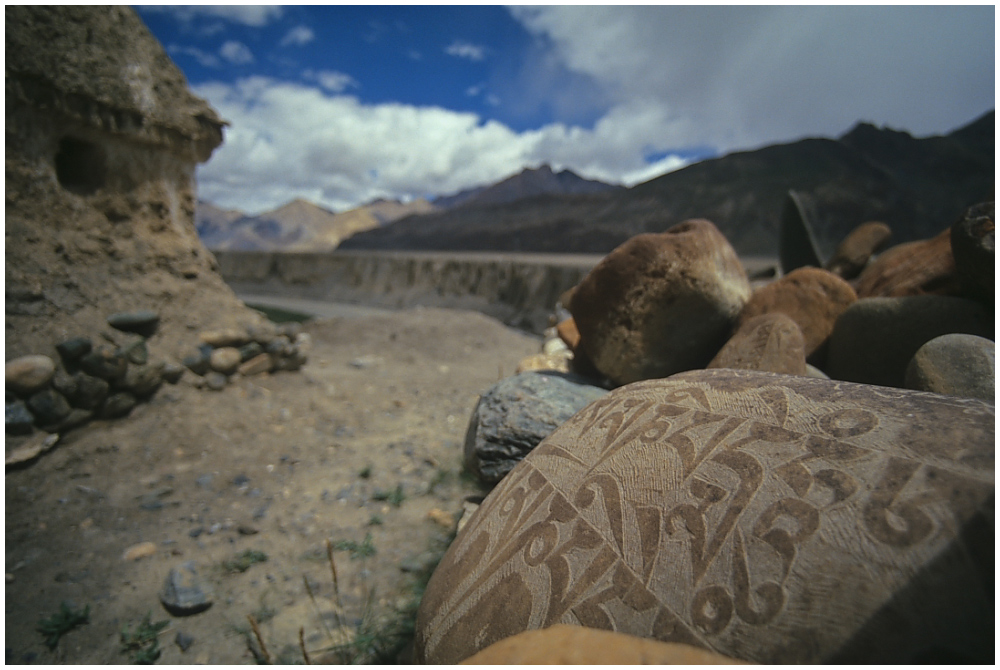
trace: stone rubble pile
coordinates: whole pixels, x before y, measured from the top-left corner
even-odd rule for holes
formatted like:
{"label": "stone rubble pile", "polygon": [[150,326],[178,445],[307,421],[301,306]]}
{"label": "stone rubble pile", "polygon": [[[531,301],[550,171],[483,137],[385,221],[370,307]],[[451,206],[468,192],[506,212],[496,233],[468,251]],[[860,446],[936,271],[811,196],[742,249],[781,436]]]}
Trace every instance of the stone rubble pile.
{"label": "stone rubble pile", "polygon": [[817,253],[807,211],[791,196],[783,216],[781,273],[753,289],[729,244],[707,220],[688,221],[661,234],[637,236],[610,253],[578,286],[564,295],[540,353],[522,361],[517,374],[484,393],[470,420],[465,446],[466,468],[494,490],[470,516],[430,582],[417,618],[417,660],[453,664],[524,631],[567,623],[704,648],[735,659],[768,663],[980,662],[993,656],[993,524],[995,375],[993,202],[972,206],[960,220],[931,239],[886,248],[891,231],[884,223],[868,222],[854,230],[825,264]]}
{"label": "stone rubble pile", "polygon": [[[310,343],[308,334],[301,332],[299,324],[265,324],[242,329],[207,331],[200,334],[201,345],[183,359],[183,366],[151,356],[146,340],[156,332],[159,317],[154,311],[142,310],[110,315],[106,322],[115,330],[101,333],[101,340],[82,335],[57,343],[53,356],[40,354],[24,356],[5,362],[5,428],[7,436],[30,436],[37,430],[50,434],[61,434],[95,419],[116,419],[128,415],[137,404],[151,398],[164,383],[176,384],[187,370],[195,375],[194,385],[220,391],[235,375],[250,376],[279,370],[296,371],[307,361]],[[36,456],[40,450],[19,451],[13,458],[15,462]]]}

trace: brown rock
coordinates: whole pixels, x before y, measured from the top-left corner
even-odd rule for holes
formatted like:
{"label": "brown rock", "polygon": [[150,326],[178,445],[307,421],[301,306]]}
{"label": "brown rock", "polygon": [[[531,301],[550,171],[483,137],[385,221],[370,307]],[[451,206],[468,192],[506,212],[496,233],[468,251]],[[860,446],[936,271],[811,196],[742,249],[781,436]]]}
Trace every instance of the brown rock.
{"label": "brown rock", "polygon": [[856,291],[859,298],[872,297],[897,297],[928,294],[939,295],[958,295],[960,291],[951,245],[951,232],[950,227],[931,239],[896,245],[882,254],[864,270],[857,281]]}
{"label": "brown rock", "polygon": [[813,365],[822,365],[825,359],[827,341],[840,314],[858,299],[856,293],[847,282],[828,271],[816,268],[800,268],[774,282],[755,291],[740,315],[740,325],[763,314],[779,312],[791,317],[798,325],[804,338],[806,356]]}
{"label": "brown rock", "polygon": [[543,630],[527,631],[496,643],[460,663],[464,665],[553,665],[636,665],[640,664],[665,665],[741,664],[746,663],[688,645],[675,643],[665,643],[624,634],[576,626],[557,624]]}
{"label": "brown rock", "polygon": [[804,338],[796,322],[784,314],[777,312],[762,315],[746,321],[707,366],[709,368],[721,368],[754,370],[795,375],[805,375],[807,371],[805,357]]}
{"label": "brown rock", "polygon": [[239,368],[241,361],[240,351],[234,347],[222,347],[212,351],[210,358],[210,366],[212,370],[228,375],[233,373]]}
{"label": "brown rock", "polygon": [[42,355],[27,355],[8,361],[5,365],[5,384],[6,388],[16,393],[27,394],[40,390],[48,384],[55,374],[55,363],[50,357]]}
{"label": "brown rock", "polygon": [[273,368],[273,362],[270,355],[266,353],[262,353],[240,365],[237,370],[241,375],[247,376],[251,376],[268,372]]}
{"label": "brown rock", "polygon": [[143,542],[130,547],[123,553],[122,560],[127,561],[134,561],[155,555],[156,551],[156,545],[152,542]]}
{"label": "brown rock", "polygon": [[836,249],[833,256],[826,264],[826,269],[845,279],[852,279],[858,276],[865,267],[871,257],[885,248],[892,234],[891,228],[883,222],[871,221],[862,224],[850,232]]}
{"label": "brown rock", "polygon": [[571,317],[560,322],[556,327],[557,334],[566,344],[570,350],[574,350],[578,347],[580,340],[580,334],[574,319]]}
{"label": "brown rock", "polygon": [[697,218],[675,226],[663,233],[637,235],[612,251],[586,276],[573,293],[569,308],[581,336],[579,346],[597,369],[618,385],[642,379],[665,377],[682,370],[704,367],[724,344],[740,311],[751,294],[746,274],[733,249],[712,223]]}
{"label": "brown rock", "polygon": [[415,659],[423,663],[453,664],[509,636],[562,623],[693,645],[735,658],[764,663],[904,663],[956,654],[970,662],[990,662],[994,655],[993,579],[994,405],[978,400],[752,371],[700,370],[622,387],[584,408],[545,439],[497,485],[453,542],[428,584],[416,620]]}
{"label": "brown rock", "polygon": [[215,347],[239,347],[247,344],[251,341],[251,337],[245,330],[235,329],[223,329],[219,330],[205,331],[199,334],[200,340],[205,344]]}

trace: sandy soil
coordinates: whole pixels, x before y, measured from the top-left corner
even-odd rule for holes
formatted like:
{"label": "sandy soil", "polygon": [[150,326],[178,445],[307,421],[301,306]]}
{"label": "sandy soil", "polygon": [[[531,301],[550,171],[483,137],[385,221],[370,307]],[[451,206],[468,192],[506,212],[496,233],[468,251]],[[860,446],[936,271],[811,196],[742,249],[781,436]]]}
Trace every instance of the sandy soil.
{"label": "sandy soil", "polygon": [[[120,650],[123,627],[134,632],[148,612],[153,622],[169,621],[158,637],[159,663],[254,663],[248,615],[255,616],[272,660],[302,663],[298,629],[314,661],[336,642],[356,641],[346,652],[348,660],[372,660],[372,647],[356,636],[360,625],[383,650],[394,647],[386,632],[403,628],[420,592],[416,584],[447,545],[466,496],[483,495],[477,485],[461,475],[462,441],[477,395],[514,370],[521,357],[537,352],[541,341],[477,313],[420,308],[404,312],[320,319],[304,326],[314,341],[309,363],[301,370],[239,379],[220,393],[195,388],[190,373],[121,420],[96,422],[68,434],[52,451],[6,476],[6,663],[128,663],[133,656]],[[170,569],[192,560],[215,599],[208,611],[185,617],[171,616],[157,596]],[[90,607],[90,622],[66,633],[51,652],[35,627],[66,601],[74,608]],[[324,540],[375,549],[367,558],[343,549],[335,551],[340,606],[335,595]],[[268,559],[239,574],[223,566],[247,549],[265,553]],[[144,541],[154,543],[153,555],[136,560],[123,560],[125,550]],[[186,653],[174,642],[179,632],[194,638]],[[406,649],[393,657],[406,661]]]}

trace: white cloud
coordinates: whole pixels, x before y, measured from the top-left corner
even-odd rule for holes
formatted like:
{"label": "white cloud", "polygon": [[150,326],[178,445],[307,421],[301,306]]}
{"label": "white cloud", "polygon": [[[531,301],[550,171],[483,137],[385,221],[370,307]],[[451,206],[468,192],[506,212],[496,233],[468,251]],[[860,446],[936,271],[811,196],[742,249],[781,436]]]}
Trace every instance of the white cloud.
{"label": "white cloud", "polygon": [[485,57],[485,47],[479,45],[475,45],[466,41],[456,40],[445,49],[445,53],[452,56],[460,58],[465,58],[474,61],[482,61]]}
{"label": "white cloud", "polygon": [[[612,6],[530,6],[510,11],[543,45],[538,63],[551,59],[575,75],[589,79],[607,99],[604,110],[609,114],[622,105],[655,107],[662,116],[655,138],[662,147],[714,146],[722,150],[745,148],[810,135],[837,136],[860,119],[907,129],[916,134],[944,132],[990,109],[994,103],[994,9],[990,7],[740,6]],[[553,99],[557,92],[541,86],[535,94]]]}
{"label": "white cloud", "polygon": [[479,95],[483,90],[483,85],[475,85],[467,88],[466,91],[466,95],[470,97],[474,97]]}
{"label": "white cloud", "polygon": [[316,34],[309,27],[300,25],[290,30],[280,42],[280,46],[287,46],[291,45],[300,46],[304,45],[314,40]]}
{"label": "white cloud", "polygon": [[557,124],[519,133],[500,123],[483,120],[475,114],[401,104],[365,105],[352,96],[330,96],[318,88],[254,76],[232,84],[214,83],[196,86],[195,93],[206,98],[232,125],[226,130],[226,140],[207,164],[198,169],[199,196],[220,205],[258,214],[301,196],[335,210],[349,209],[379,197],[408,198],[451,193],[470,187],[496,182],[527,167],[549,162],[555,169],[569,168],[586,177],[615,181],[661,172],[676,165],[669,157],[650,167],[641,157],[648,142],[648,127],[654,120],[642,109],[623,112],[589,130]]}
{"label": "white cloud", "polygon": [[196,5],[178,6],[139,6],[138,11],[143,12],[154,12],[171,14],[180,21],[190,24],[195,18],[204,17],[220,18],[231,22],[254,27],[262,27],[282,16],[283,10],[281,6],[256,5],[230,5],[214,6],[206,5],[202,6]]}
{"label": "white cloud", "polygon": [[194,58],[204,67],[218,68],[222,65],[218,57],[195,47],[188,47],[172,44],[167,47],[168,52],[172,54],[183,54]]}
{"label": "white cloud", "polygon": [[254,58],[250,49],[245,44],[232,40],[224,43],[219,51],[220,55],[227,61],[235,65],[244,65],[254,62]]}
{"label": "white cloud", "polygon": [[348,74],[336,71],[323,70],[319,72],[309,69],[303,72],[303,77],[309,80],[315,81],[323,88],[333,93],[340,93],[350,87],[359,87],[358,82]]}

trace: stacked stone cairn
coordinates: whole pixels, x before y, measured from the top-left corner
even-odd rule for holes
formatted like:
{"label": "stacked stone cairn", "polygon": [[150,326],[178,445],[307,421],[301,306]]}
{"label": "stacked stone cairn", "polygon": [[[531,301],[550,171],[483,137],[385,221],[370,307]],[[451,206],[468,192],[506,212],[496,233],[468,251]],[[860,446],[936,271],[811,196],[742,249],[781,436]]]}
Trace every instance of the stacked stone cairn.
{"label": "stacked stone cairn", "polygon": [[994,204],[982,202],[933,238],[885,248],[892,231],[882,222],[862,223],[823,263],[801,198],[790,192],[782,218],[781,272],[751,284],[733,249],[710,221],[690,220],[659,234],[638,235],[613,251],[562,300],[541,354],[524,360],[517,374],[484,393],[471,417],[465,445],[465,467],[493,489],[468,518],[428,585],[417,619],[416,659],[432,663],[458,663],[510,638],[497,658],[560,663],[582,645],[628,645],[628,639],[565,642],[565,632],[535,638],[522,633],[571,625],[708,650],[729,659],[763,663],[989,662],[994,652]]}
{"label": "stacked stone cairn", "polygon": [[308,334],[300,332],[299,324],[265,324],[242,330],[207,331],[200,334],[201,345],[183,359],[183,366],[151,357],[146,341],[157,331],[159,315],[150,309],[112,314],[106,321],[114,330],[103,332],[99,339],[81,335],[56,344],[54,355],[34,354],[7,361],[5,368],[5,429],[8,436],[32,436],[39,430],[41,434],[7,456],[7,466],[31,459],[55,445],[59,435],[96,419],[117,419],[128,415],[137,404],[151,398],[164,383],[176,384],[187,369],[195,375],[194,385],[214,390],[222,390],[234,375],[250,376],[280,370],[298,370],[306,362],[310,344]]}

